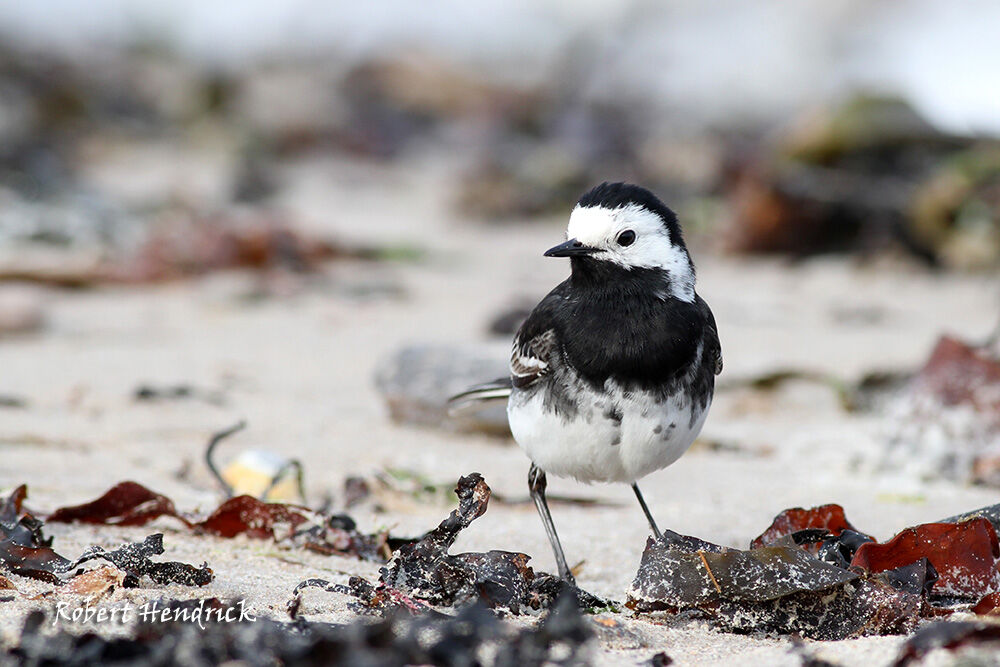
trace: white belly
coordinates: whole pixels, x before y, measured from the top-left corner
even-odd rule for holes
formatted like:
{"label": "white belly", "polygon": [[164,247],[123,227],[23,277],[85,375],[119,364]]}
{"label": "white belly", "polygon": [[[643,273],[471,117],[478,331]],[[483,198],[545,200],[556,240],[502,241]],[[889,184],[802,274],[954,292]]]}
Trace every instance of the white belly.
{"label": "white belly", "polygon": [[643,392],[626,393],[609,384],[606,397],[589,390],[578,393],[576,413],[568,418],[544,407],[543,391],[513,392],[508,405],[508,416],[513,436],[535,464],[548,474],[571,477],[584,482],[631,482],[673,463],[688,449],[701,430],[708,412],[708,406],[694,405],[686,396],[668,397],[658,404]]}

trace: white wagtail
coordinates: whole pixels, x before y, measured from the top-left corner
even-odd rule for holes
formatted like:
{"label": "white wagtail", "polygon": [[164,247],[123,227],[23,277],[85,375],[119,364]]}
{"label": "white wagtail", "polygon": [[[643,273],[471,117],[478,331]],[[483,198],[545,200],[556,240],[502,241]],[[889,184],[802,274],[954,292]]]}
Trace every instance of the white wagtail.
{"label": "white wagtail", "polygon": [[695,291],[695,271],[675,214],[647,189],[626,183],[603,183],[582,196],[569,218],[566,241],[544,252],[546,257],[570,257],[572,274],[541,301],[520,328],[513,343],[509,378],[476,387],[454,398],[461,401],[508,397],[507,409],[512,435],[530,458],[529,489],[551,543],[561,578],[573,582],[545,497],[546,472],[587,482],[629,482],[655,536],[662,537],[635,481],[678,460],[702,429],[713,396],[715,377],[722,369],[721,349],[713,313]]}

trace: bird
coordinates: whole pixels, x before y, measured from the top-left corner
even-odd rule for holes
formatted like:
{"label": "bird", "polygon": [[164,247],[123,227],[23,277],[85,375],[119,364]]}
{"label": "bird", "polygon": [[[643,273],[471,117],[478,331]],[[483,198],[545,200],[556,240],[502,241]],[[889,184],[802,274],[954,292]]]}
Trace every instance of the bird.
{"label": "bird", "polygon": [[546,500],[547,474],[586,482],[616,482],[630,484],[655,538],[663,538],[636,481],[677,461],[699,435],[712,402],[716,377],[722,370],[723,362],[716,322],[711,309],[695,290],[695,270],[676,214],[649,190],[633,184],[604,182],[585,193],[570,212],[565,241],[545,251],[543,256],[570,259],[570,275],[537,304],[513,338],[509,376],[474,387],[452,398],[455,405],[505,397],[511,434],[530,459],[528,488],[552,548],[560,578],[575,585]]}

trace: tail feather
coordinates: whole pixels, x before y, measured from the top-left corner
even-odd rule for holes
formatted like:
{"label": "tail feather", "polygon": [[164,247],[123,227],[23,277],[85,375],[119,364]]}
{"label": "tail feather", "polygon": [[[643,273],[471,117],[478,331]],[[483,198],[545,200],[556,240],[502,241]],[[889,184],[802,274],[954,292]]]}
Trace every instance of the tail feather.
{"label": "tail feather", "polygon": [[513,388],[510,376],[489,382],[474,386],[448,399],[449,413],[453,414],[472,404],[493,400],[508,399]]}

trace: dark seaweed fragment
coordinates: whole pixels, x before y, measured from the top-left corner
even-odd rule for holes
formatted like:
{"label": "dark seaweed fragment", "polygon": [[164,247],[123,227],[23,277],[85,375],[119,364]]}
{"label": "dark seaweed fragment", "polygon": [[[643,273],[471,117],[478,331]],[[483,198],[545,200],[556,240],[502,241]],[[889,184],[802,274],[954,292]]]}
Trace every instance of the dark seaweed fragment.
{"label": "dark seaweed fragment", "polygon": [[987,644],[994,646],[1000,645],[1000,625],[978,621],[942,621],[922,628],[904,643],[891,667],[903,667],[921,659],[935,649],[953,650],[970,645]]}
{"label": "dark seaweed fragment", "polygon": [[799,507],[787,509],[776,516],[769,528],[751,542],[750,549],[773,545],[781,538],[808,529],[820,529],[835,537],[840,535],[844,530],[857,531],[854,527],[846,518],[843,508],[836,504],[829,504],[807,509]]}
{"label": "dark seaweed fragment", "polygon": [[32,546],[33,539],[27,536],[34,534],[36,530],[24,523],[27,519],[22,519],[12,533],[0,542],[0,564],[13,573],[57,584],[60,580],[59,574],[68,569],[69,561],[47,546]]}
{"label": "dark seaweed fragment", "polygon": [[529,556],[519,553],[495,550],[452,555],[448,553],[458,534],[486,511],[492,493],[480,474],[474,473],[460,479],[456,489],[460,506],[435,528],[419,539],[401,544],[386,567],[382,569],[378,584],[374,585],[358,577],[352,577],[348,585],[332,584],[324,580],[306,580],[298,586],[289,605],[290,613],[297,613],[300,603],[300,593],[304,588],[318,586],[328,591],[349,595],[360,600],[357,610],[384,614],[397,609],[412,613],[425,613],[431,605],[451,606],[479,601],[494,609],[505,609],[517,615],[527,608],[538,609],[550,607],[557,599],[569,594],[584,608],[608,607],[609,603],[546,573],[536,573],[528,566]]}
{"label": "dark seaweed fragment", "polygon": [[816,556],[824,561],[846,569],[852,561],[857,551],[864,543],[875,542],[870,536],[851,529],[844,529],[839,535],[826,537],[821,542]]}
{"label": "dark seaweed fragment", "polygon": [[[480,599],[492,608],[505,608],[516,614],[525,606],[535,609],[547,607],[569,586],[548,574],[537,574],[527,564],[530,557],[525,554],[496,550],[452,555],[448,553],[458,534],[486,511],[491,494],[490,488],[479,473],[473,473],[460,479],[456,488],[459,505],[441,524],[414,543],[402,545],[381,574],[380,581],[382,585],[436,605],[454,605]],[[580,590],[577,600],[586,607],[607,606],[606,602]]]}
{"label": "dark seaweed fragment", "polygon": [[[571,596],[561,599],[536,627],[519,629],[501,620],[482,604],[469,605],[453,616],[393,614],[375,622],[363,620],[346,625],[309,622],[299,619],[292,623],[280,623],[267,619],[229,623],[209,621],[202,630],[195,622],[142,623],[132,638],[107,639],[94,634],[50,633],[45,613],[35,612],[27,619],[17,644],[0,652],[0,664],[43,664],[52,666],[90,664],[115,665],[156,664],[164,667],[237,663],[255,667],[278,665],[344,665],[364,667],[387,665],[426,664],[453,666],[490,665],[498,667],[587,664],[585,646],[592,634]],[[165,605],[193,605],[202,601],[182,601]]]}
{"label": "dark seaweed fragment", "polygon": [[60,581],[59,574],[68,568],[69,561],[54,551],[51,547],[52,538],[46,539],[41,530],[43,523],[23,510],[23,502],[27,495],[27,486],[22,484],[0,503],[0,565],[15,574],[55,583]]}
{"label": "dark seaweed fragment", "polygon": [[639,570],[628,596],[627,606],[637,611],[698,609],[728,629],[740,632],[764,630],[798,634],[815,639],[839,639],[861,635],[905,632],[915,626],[923,601],[920,596],[897,590],[881,579],[866,577],[819,560],[799,547],[785,544],[748,550],[728,549],[668,532],[662,541],[648,540]]}
{"label": "dark seaweed fragment", "polygon": [[1000,504],[995,504],[967,512],[940,520],[938,523],[961,523],[974,518],[983,518],[988,520],[993,526],[995,531],[1000,535]]}
{"label": "dark seaweed fragment", "polygon": [[932,563],[926,558],[922,558],[910,564],[884,571],[881,576],[889,585],[898,590],[917,595],[928,597],[939,577]]}
{"label": "dark seaweed fragment", "polygon": [[214,579],[213,571],[204,564],[199,568],[188,564],[174,561],[166,562],[155,562],[150,559],[150,555],[159,555],[164,553],[163,534],[152,534],[140,543],[128,543],[112,551],[108,551],[98,546],[90,547],[75,561],[65,569],[71,570],[88,561],[99,559],[107,561],[133,577],[149,576],[153,581],[160,584],[179,583],[184,585],[205,586]]}

